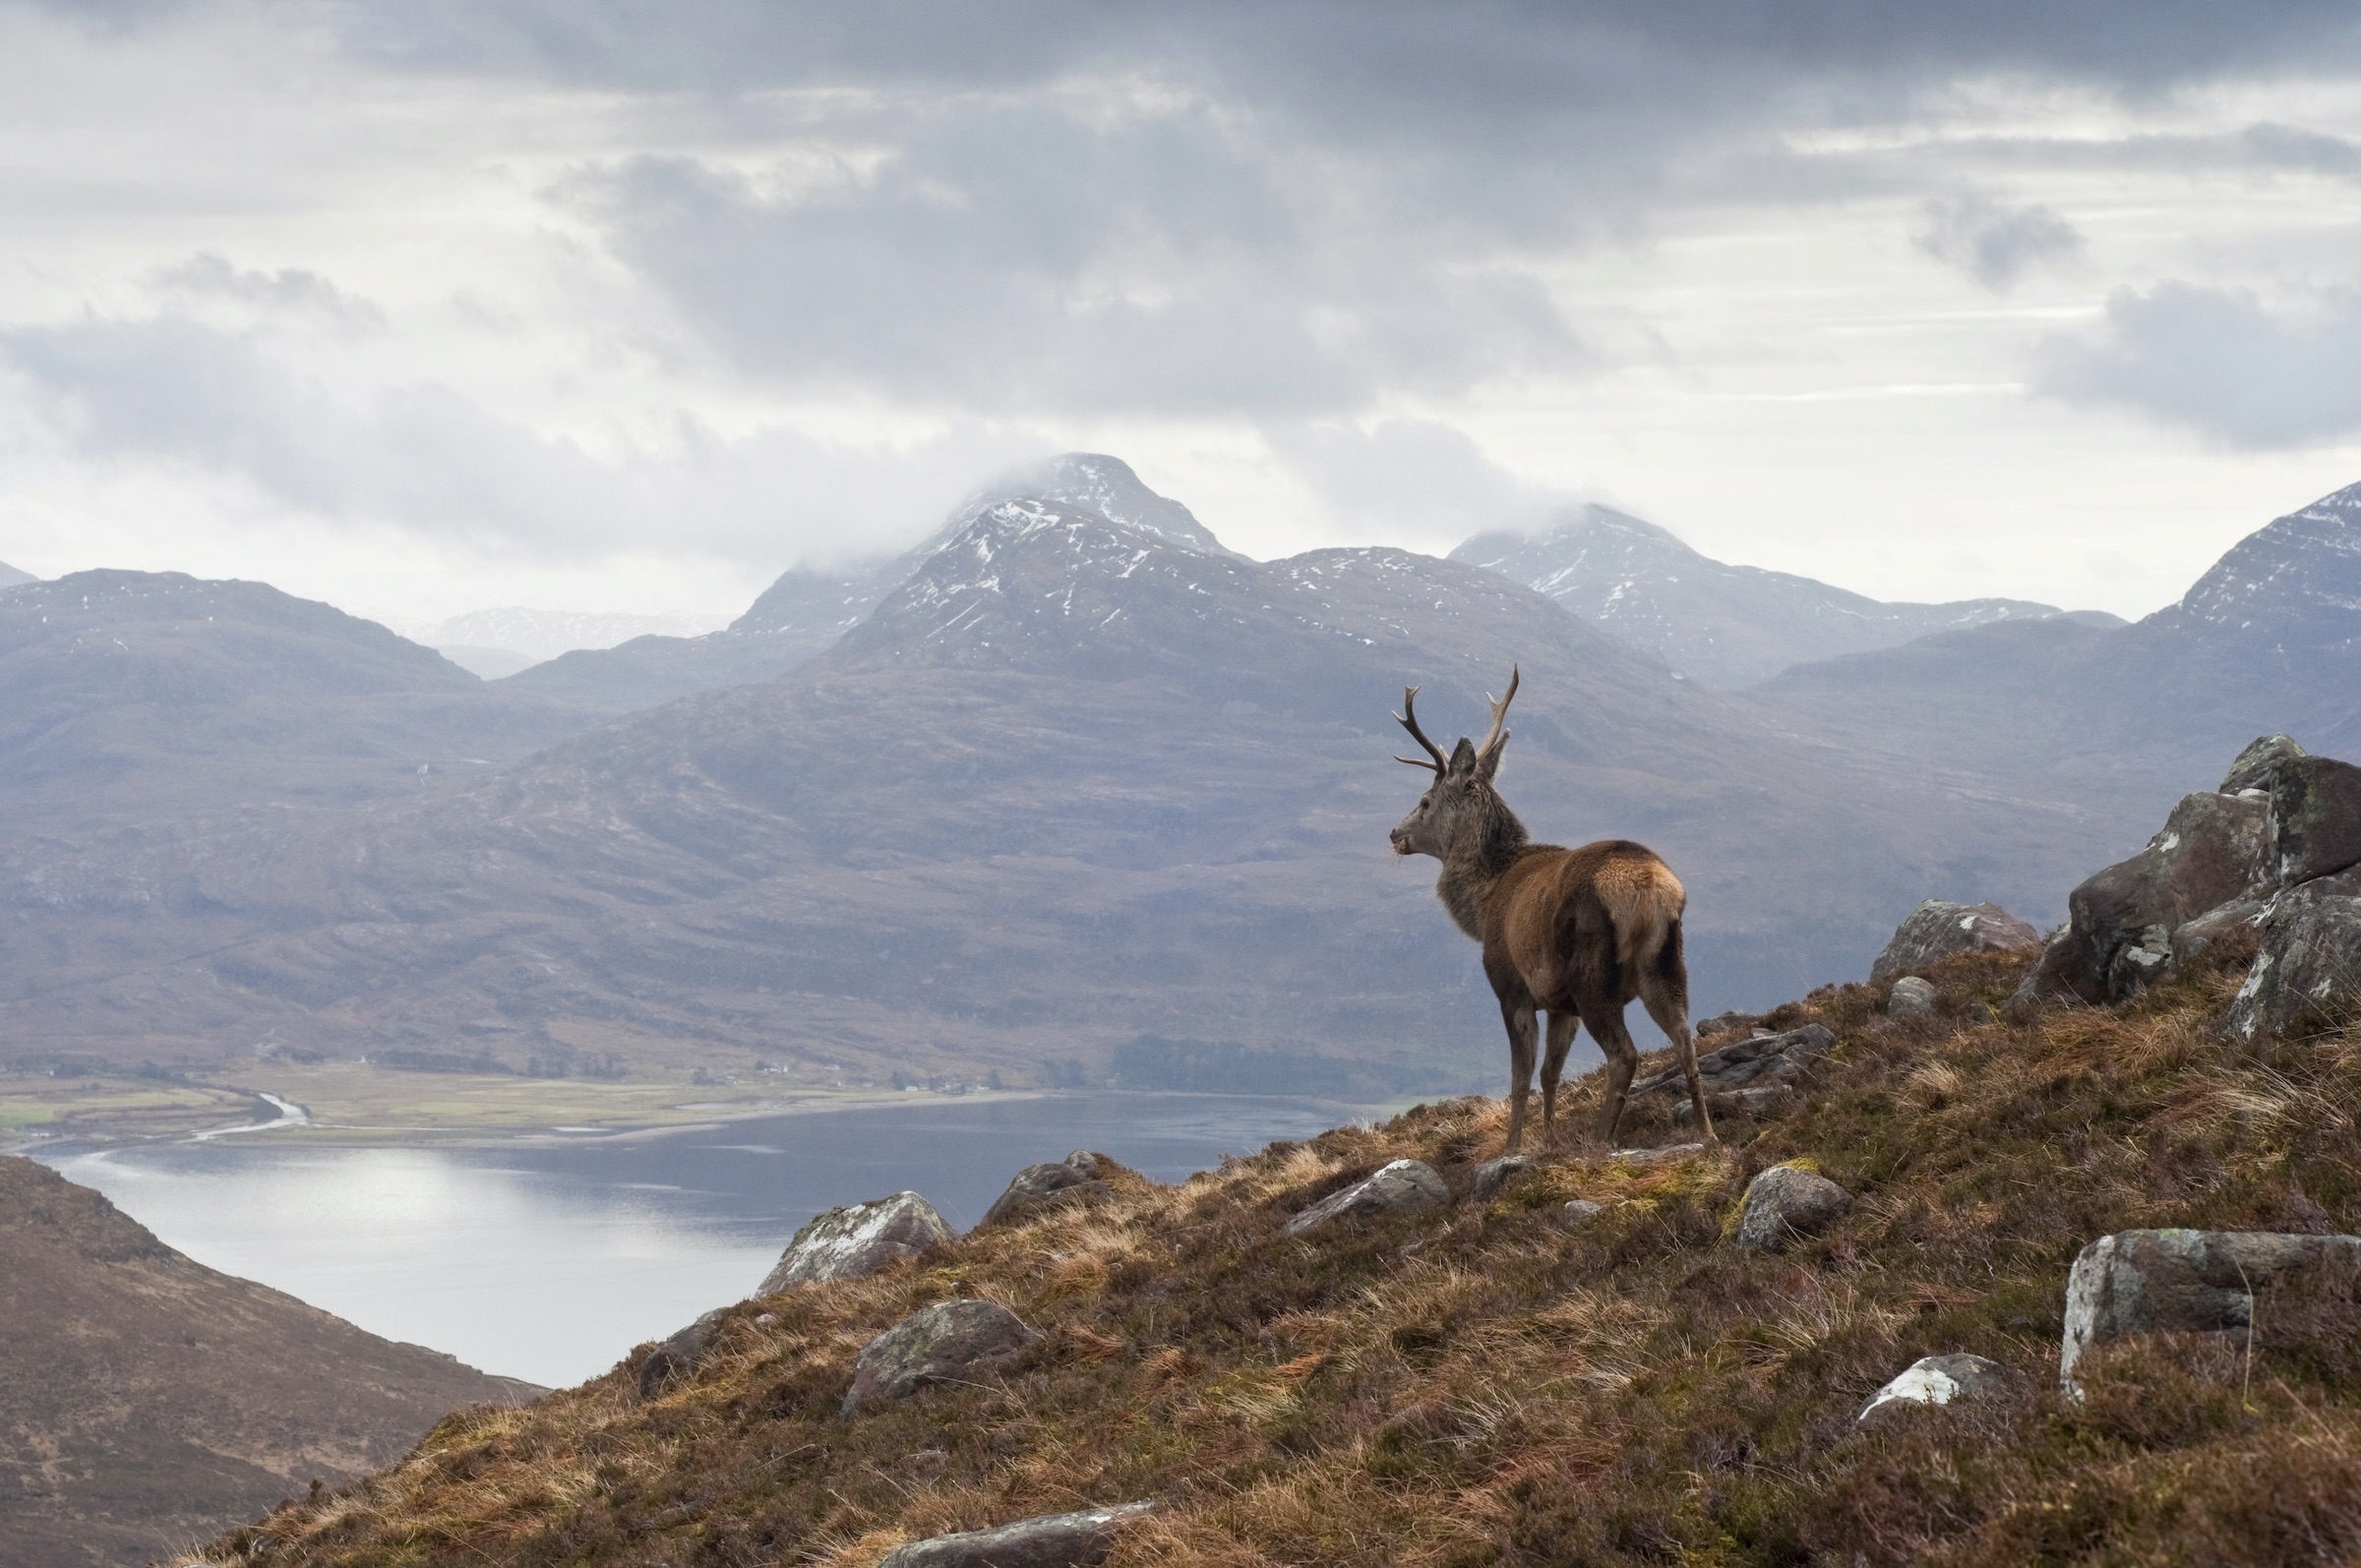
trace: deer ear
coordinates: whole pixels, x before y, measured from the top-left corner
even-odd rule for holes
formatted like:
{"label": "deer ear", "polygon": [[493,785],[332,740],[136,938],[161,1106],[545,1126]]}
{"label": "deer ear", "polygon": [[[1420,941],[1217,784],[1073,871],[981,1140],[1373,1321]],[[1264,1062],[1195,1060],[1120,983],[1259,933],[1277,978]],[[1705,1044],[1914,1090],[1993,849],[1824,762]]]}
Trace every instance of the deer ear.
{"label": "deer ear", "polygon": [[1471,741],[1463,736],[1450,755],[1448,771],[1453,777],[1472,777],[1477,767],[1477,753]]}
{"label": "deer ear", "polygon": [[1486,751],[1481,754],[1477,771],[1479,778],[1488,783],[1493,779],[1504,754],[1505,744],[1510,738],[1510,732],[1503,730],[1494,744]]}

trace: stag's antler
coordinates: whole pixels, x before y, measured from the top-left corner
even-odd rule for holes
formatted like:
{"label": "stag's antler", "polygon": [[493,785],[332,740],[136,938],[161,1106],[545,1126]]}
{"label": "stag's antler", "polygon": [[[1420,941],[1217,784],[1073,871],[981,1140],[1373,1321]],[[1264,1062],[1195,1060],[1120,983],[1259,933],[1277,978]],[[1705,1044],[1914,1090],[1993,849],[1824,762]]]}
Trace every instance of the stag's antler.
{"label": "stag's antler", "polygon": [[1486,698],[1491,708],[1491,729],[1477,753],[1480,765],[1492,761],[1499,748],[1510,737],[1503,727],[1506,712],[1517,692],[1521,677],[1520,669],[1512,664],[1512,677],[1505,695],[1494,701],[1487,693]]}
{"label": "stag's antler", "polygon": [[1415,717],[1415,698],[1420,687],[1405,687],[1405,713],[1392,715],[1429,754],[1433,760],[1428,761],[1397,755],[1396,760],[1427,768],[1439,774],[1445,770],[1448,761],[1437,746],[1423,733]]}

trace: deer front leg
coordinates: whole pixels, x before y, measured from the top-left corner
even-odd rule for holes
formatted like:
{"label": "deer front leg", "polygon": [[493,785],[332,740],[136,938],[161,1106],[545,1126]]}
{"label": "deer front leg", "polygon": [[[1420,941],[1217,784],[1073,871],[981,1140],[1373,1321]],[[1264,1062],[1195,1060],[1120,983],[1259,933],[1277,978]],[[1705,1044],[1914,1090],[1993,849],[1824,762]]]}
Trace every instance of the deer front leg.
{"label": "deer front leg", "polygon": [[1531,1005],[1503,1001],[1503,1016],[1509,1039],[1511,1057],[1510,1116],[1504,1152],[1515,1153],[1520,1145],[1535,1063],[1538,1032],[1536,1011]]}
{"label": "deer front leg", "polygon": [[1579,1014],[1570,1010],[1552,1009],[1549,1014],[1546,1038],[1546,1052],[1543,1061],[1541,1077],[1544,1114],[1543,1141],[1544,1149],[1555,1149],[1554,1105],[1563,1066],[1580,1021]]}

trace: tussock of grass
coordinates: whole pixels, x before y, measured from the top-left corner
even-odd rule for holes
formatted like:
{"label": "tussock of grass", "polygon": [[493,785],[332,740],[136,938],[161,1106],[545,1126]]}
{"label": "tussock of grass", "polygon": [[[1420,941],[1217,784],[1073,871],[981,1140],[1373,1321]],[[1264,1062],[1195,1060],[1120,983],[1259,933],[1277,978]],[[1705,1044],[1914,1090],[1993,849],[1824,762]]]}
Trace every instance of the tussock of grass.
{"label": "tussock of grass", "polygon": [[[2361,1329],[2350,1279],[2270,1301],[2252,1340],[2200,1337],[2104,1346],[2082,1362],[2079,1404],[2054,1391],[2065,1271],[2085,1241],[2133,1225],[2361,1231],[2361,1041],[2346,1032],[2242,1050],[2210,1032],[2238,976],[2199,973],[2125,1007],[2000,1017],[2020,966],[1981,956],[1940,969],[1936,1017],[1889,1021],[1870,987],[1827,989],[1773,1015],[1774,1026],[1824,1021],[1841,1042],[1801,1106],[1779,1121],[1726,1117],[1725,1154],[1637,1169],[1568,1151],[1485,1204],[1289,1239],[1284,1218],[1393,1157],[1424,1157],[1464,1190],[1468,1166],[1498,1149],[1501,1107],[1460,1100],[1269,1151],[1170,1188],[1119,1176],[1114,1200],[982,1233],[874,1278],[746,1303],[697,1376],[650,1403],[634,1397],[634,1362],[523,1411],[454,1415],[402,1465],[334,1494],[293,1504],[183,1563],[866,1565],[900,1540],[1095,1503],[1153,1497],[1164,1506],[1126,1535],[1115,1561],[1211,1565],[1377,1561],[1447,1568],[1509,1563],[2216,1563],[2347,1561],[2361,1554]],[[964,1294],[1004,1301],[1046,1337],[1000,1373],[841,1421],[834,1417],[861,1344],[921,1304]],[[1774,1257],[1738,1254],[1723,1237],[1747,1178],[1786,1161],[1807,1162],[1860,1198],[1845,1221]],[[1864,1437],[1853,1417],[1877,1387],[1919,1356],[1966,1350],[2024,1373],[2022,1398],[1905,1417]],[[1665,1100],[1634,1110],[1633,1142],[1679,1142]],[[1607,1204],[1598,1222],[1568,1233],[1553,1212],[1571,1196]]]}

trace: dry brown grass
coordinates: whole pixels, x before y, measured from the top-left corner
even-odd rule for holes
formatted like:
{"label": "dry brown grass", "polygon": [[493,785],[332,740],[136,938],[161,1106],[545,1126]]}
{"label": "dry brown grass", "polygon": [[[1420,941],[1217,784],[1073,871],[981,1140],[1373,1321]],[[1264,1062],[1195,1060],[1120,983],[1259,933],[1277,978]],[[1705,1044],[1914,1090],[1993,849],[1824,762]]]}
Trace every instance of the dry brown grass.
{"label": "dry brown grass", "polygon": [[[1829,989],[1774,1016],[1827,1021],[1842,1043],[1805,1105],[1781,1121],[1731,1120],[1725,1154],[1643,1169],[1566,1153],[1483,1205],[1291,1240],[1284,1217],[1394,1156],[1425,1157],[1463,1189],[1468,1166],[1497,1149],[1501,1108],[1479,1100],[1422,1108],[1379,1129],[1341,1129],[1166,1188],[1123,1177],[1113,1202],[979,1234],[878,1277],[747,1303],[700,1374],[651,1403],[632,1395],[635,1362],[524,1411],[454,1416],[404,1464],[330,1497],[290,1505],[185,1564],[869,1565],[898,1540],[1087,1504],[1152,1496],[1163,1506],[1124,1538],[1117,1562],[1205,1565],[1386,1562],[1428,1568],[1506,1563],[2328,1563],[2361,1556],[2361,1341],[2350,1292],[2274,1309],[2252,1349],[2204,1340],[2116,1347],[2086,1360],[2081,1404],[2053,1392],[2065,1269],[2087,1239],[2134,1224],[2361,1230],[2361,1155],[2353,1120],[2361,1054],[2349,1033],[2236,1051],[2209,1032],[2236,975],[2196,975],[2125,1008],[1997,1018],[2017,966],[1983,958],[1945,969],[1935,1020],[1886,1021],[1869,987]],[[942,1387],[845,1423],[834,1417],[860,1344],[922,1303],[989,1295],[1047,1332],[1033,1352],[982,1386]],[[1861,1197],[1842,1225],[1774,1258],[1736,1254],[1725,1227],[1753,1172],[1805,1159]],[[1916,1357],[1965,1349],[2024,1372],[2023,1399],[1914,1417],[1864,1438],[1853,1417],[1878,1386]],[[1568,1234],[1552,1212],[1574,1195],[1609,1205],[1601,1221]],[[1637,1110],[1636,1142],[1678,1141],[1661,1101]]]}

